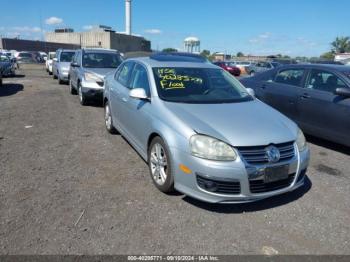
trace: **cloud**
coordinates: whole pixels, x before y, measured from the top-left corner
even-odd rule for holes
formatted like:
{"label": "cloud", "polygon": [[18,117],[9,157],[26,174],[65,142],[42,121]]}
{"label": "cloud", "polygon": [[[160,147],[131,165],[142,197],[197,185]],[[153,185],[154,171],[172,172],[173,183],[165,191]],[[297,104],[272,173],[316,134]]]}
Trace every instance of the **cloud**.
{"label": "cloud", "polygon": [[62,18],[54,17],[55,16],[48,18],[45,20],[45,23],[48,25],[56,25],[61,24],[63,23],[63,19]]}
{"label": "cloud", "polygon": [[248,39],[249,43],[254,44],[261,44],[265,42],[272,37],[272,34],[270,32],[267,32],[263,33],[249,40]]}
{"label": "cloud", "polygon": [[148,29],[144,31],[145,33],[150,34],[162,34],[162,31],[159,29]]}

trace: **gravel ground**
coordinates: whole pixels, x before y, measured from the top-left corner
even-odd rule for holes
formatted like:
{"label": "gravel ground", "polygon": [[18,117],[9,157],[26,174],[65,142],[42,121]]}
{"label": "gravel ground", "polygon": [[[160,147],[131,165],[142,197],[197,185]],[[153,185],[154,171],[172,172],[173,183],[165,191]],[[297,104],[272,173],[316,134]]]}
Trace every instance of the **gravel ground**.
{"label": "gravel ground", "polygon": [[22,66],[19,77],[3,79],[5,84],[0,91],[0,254],[197,254],[350,254],[350,162],[350,149],[317,139],[309,138],[312,155],[307,185],[298,191],[252,204],[238,205],[211,205],[197,201],[180,194],[164,195],[153,186],[146,164],[121,136],[106,134],[103,121],[103,108],[96,105],[83,107],[78,102],[78,98],[69,94],[68,85],[60,85],[47,74],[42,66]]}

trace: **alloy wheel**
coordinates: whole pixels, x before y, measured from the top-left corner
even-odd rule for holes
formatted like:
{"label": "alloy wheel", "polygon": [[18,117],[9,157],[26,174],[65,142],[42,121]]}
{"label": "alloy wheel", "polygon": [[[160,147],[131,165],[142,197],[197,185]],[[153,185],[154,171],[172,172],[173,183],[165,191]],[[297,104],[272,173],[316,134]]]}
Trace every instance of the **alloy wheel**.
{"label": "alloy wheel", "polygon": [[168,166],[167,159],[165,152],[165,151],[162,145],[158,143],[155,143],[151,149],[150,158],[150,167],[152,175],[153,178],[156,183],[161,186],[164,185],[167,179]]}

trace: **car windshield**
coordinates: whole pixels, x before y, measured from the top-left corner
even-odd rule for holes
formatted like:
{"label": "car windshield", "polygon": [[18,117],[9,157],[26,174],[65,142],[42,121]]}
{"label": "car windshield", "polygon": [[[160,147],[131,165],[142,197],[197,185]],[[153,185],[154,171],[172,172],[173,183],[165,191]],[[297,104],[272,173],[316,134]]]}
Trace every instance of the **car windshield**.
{"label": "car windshield", "polygon": [[83,67],[88,68],[116,68],[120,65],[122,61],[120,55],[116,53],[85,53],[83,57]]}
{"label": "car windshield", "polygon": [[73,57],[75,53],[73,52],[62,52],[60,58],[60,62],[71,62]]}
{"label": "car windshield", "polygon": [[55,53],[51,53],[50,55],[49,53],[49,59],[51,59],[55,58]]}
{"label": "car windshield", "polygon": [[228,103],[248,101],[253,99],[247,92],[245,88],[237,80],[224,70],[212,68],[179,68],[159,67],[157,68],[153,68],[153,71],[157,87],[159,97],[163,100],[172,102],[183,103]]}

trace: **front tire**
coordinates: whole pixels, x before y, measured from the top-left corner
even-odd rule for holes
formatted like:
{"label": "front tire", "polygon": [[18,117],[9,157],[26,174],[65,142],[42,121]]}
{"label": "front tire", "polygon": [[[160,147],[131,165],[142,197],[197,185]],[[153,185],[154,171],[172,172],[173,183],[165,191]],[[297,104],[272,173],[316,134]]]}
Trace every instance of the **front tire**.
{"label": "front tire", "polygon": [[105,125],[108,132],[112,134],[117,134],[117,131],[114,126],[113,123],[112,117],[108,101],[107,101],[104,106]]}
{"label": "front tire", "polygon": [[174,180],[172,172],[172,165],[168,147],[160,137],[155,137],[152,141],[149,147],[148,154],[148,163],[151,176],[153,182],[156,187],[161,191],[165,193],[170,193],[174,191]]}
{"label": "front tire", "polygon": [[73,85],[71,79],[69,82],[70,90],[70,94],[75,95],[77,94],[77,92]]}
{"label": "front tire", "polygon": [[82,88],[80,83],[78,83],[78,87],[79,101],[82,106],[88,105],[87,104],[87,99],[83,92],[82,93]]}

